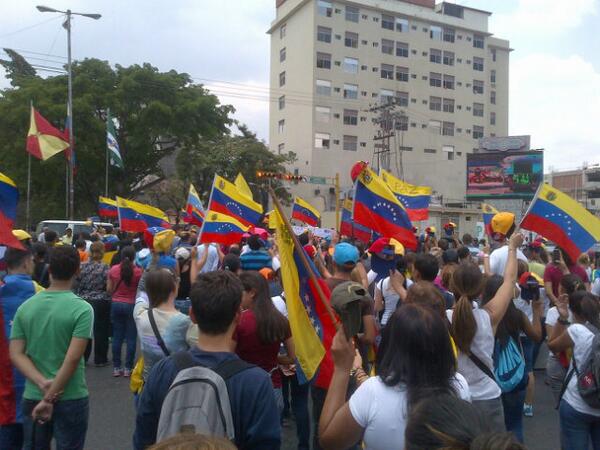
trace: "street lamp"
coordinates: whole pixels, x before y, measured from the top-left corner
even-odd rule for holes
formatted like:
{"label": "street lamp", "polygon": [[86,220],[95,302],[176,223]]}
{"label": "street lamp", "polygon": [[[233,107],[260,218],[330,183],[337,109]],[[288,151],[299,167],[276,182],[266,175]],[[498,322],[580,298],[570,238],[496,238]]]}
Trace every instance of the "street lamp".
{"label": "street lamp", "polygon": [[[68,71],[68,109],[67,114],[69,122],[69,145],[72,153],[73,151],[73,125],[72,83],[72,65],[71,42],[71,16],[76,15],[81,16],[97,20],[101,18],[100,14],[79,13],[69,10],[63,11],[41,5],[35,7],[41,12],[49,12],[58,13],[66,15],[66,20],[63,25],[67,30],[68,52],[67,73]],[[69,193],[69,218],[74,220],[74,182],[73,178],[74,160],[72,156],[69,160],[69,173],[68,177]]]}

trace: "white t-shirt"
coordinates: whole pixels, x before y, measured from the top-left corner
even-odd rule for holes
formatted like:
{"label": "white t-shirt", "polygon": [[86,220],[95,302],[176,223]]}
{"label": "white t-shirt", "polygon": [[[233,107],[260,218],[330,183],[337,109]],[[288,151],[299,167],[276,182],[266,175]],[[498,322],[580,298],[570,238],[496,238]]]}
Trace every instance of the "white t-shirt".
{"label": "white t-shirt", "polygon": [[[390,281],[390,276],[376,283],[376,292],[378,289],[382,293],[384,304],[384,309],[383,314],[381,320],[381,325],[383,326],[387,324],[387,322],[395,310],[400,299],[399,295],[393,288]],[[408,279],[406,285],[408,289],[414,283]]]}
{"label": "white t-shirt", "polygon": [[[354,420],[365,430],[363,439],[366,450],[388,450],[392,449],[404,450],[404,436],[407,418],[407,392],[403,385],[391,387],[385,385],[379,376],[368,378],[354,393],[349,400],[349,407]],[[452,384],[458,396],[463,400],[470,401],[469,387],[464,377],[457,373]]]}
{"label": "white t-shirt", "polygon": [[[490,265],[490,269],[492,273],[503,276],[508,259],[508,244],[493,251],[490,255],[489,259]],[[517,249],[517,259],[523,260],[525,262],[529,262],[525,256],[521,250]]]}
{"label": "white t-shirt", "polygon": [[287,318],[288,318],[288,315],[287,306],[284,299],[280,296],[274,296],[273,298],[272,296],[272,301],[279,312]]}
{"label": "white t-shirt", "polygon": [[[594,334],[585,326],[581,324],[571,324],[567,330],[570,337],[574,344],[573,349],[573,356],[578,368],[582,368],[590,354]],[[572,408],[581,413],[600,417],[600,409],[591,408],[581,397],[577,388],[577,375],[573,374],[564,394],[563,398]],[[569,372],[572,370],[573,364],[570,364]]]}
{"label": "white t-shirt", "polygon": [[600,296],[600,277],[593,282],[591,290],[592,294],[597,295],[595,296]]}
{"label": "white t-shirt", "polygon": [[[559,317],[559,313],[557,307],[553,306],[555,307],[549,308],[549,309],[546,315],[545,324],[553,327],[555,326],[557,322]],[[569,308],[569,315],[568,319],[571,323],[573,322],[573,318],[572,313]]]}
{"label": "white t-shirt", "polygon": [[[474,364],[468,356],[459,351],[458,358],[458,372],[464,376],[468,383],[473,400],[489,400],[497,398],[501,396],[501,390],[497,383],[493,380]],[[477,330],[471,345],[471,352],[477,356],[490,370],[493,370],[493,361],[492,357],[495,343],[494,334],[489,313],[484,309],[473,309],[473,313],[477,326]],[[448,321],[452,322],[453,310],[446,310]]]}
{"label": "white t-shirt", "polygon": [[198,262],[201,258],[208,247],[208,254],[205,265],[203,267],[200,271],[202,273],[206,273],[215,271],[218,269],[219,261],[219,256],[216,244],[200,244],[197,249],[197,256]]}

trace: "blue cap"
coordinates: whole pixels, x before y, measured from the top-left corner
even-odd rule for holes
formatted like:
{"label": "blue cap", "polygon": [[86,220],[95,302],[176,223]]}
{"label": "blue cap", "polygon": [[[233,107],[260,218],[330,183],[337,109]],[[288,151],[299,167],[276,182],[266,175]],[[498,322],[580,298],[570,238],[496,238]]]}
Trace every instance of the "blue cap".
{"label": "blue cap", "polygon": [[335,246],[333,257],[335,263],[339,265],[350,264],[356,264],[359,258],[359,253],[358,249],[354,246],[348,243],[340,243]]}

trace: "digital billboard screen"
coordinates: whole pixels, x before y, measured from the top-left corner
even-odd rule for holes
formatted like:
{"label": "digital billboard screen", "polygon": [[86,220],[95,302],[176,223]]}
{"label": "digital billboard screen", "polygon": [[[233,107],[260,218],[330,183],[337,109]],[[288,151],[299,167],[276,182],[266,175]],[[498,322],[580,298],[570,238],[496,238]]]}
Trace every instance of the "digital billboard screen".
{"label": "digital billboard screen", "polygon": [[482,152],[467,155],[467,186],[466,193],[468,199],[499,198],[511,198],[532,199],[539,185],[543,180],[543,151],[529,151],[527,152]]}

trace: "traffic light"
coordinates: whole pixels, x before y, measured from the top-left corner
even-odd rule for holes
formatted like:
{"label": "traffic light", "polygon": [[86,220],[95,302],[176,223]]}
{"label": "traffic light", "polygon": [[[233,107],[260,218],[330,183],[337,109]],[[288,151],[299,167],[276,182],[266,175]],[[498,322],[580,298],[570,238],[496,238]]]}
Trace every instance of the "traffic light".
{"label": "traffic light", "polygon": [[298,175],[294,175],[289,173],[269,172],[257,171],[257,178],[268,178],[282,180],[295,182],[299,182],[306,181],[304,176]]}

